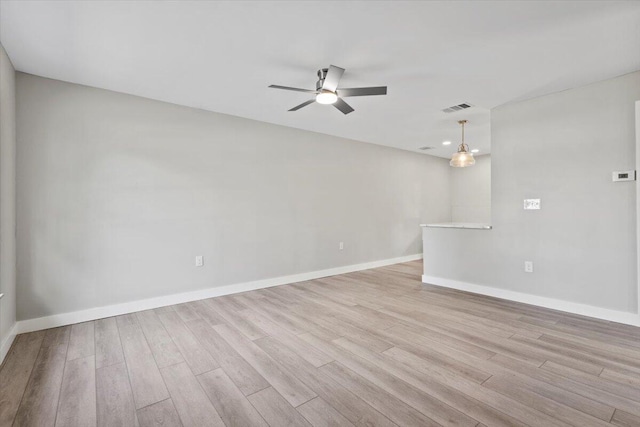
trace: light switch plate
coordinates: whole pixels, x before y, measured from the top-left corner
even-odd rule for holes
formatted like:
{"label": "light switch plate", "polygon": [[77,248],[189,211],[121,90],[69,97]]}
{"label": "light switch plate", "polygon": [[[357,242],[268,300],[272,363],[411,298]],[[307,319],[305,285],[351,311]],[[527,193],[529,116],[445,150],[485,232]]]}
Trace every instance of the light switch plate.
{"label": "light switch plate", "polygon": [[540,199],[524,199],[524,209],[527,210],[537,210],[541,209],[541,203]]}
{"label": "light switch plate", "polygon": [[636,179],[636,172],[635,170],[632,170],[628,171],[614,171],[612,174],[612,181],[616,182],[623,181],[635,181]]}

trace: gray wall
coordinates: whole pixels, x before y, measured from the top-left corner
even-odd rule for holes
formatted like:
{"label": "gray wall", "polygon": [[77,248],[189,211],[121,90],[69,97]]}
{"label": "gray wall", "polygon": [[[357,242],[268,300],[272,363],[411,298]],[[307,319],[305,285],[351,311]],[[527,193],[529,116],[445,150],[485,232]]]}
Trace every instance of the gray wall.
{"label": "gray wall", "polygon": [[[26,319],[175,293],[421,253],[420,222],[450,220],[449,165],[444,159],[198,110],[18,73],[18,319]],[[205,267],[194,268],[194,256],[205,256]],[[328,120],[350,120],[338,114]],[[344,242],[344,251],[338,250],[340,240]]]}
{"label": "gray wall", "polygon": [[0,47],[0,292],[5,294],[0,301],[0,344],[4,342],[16,320],[16,170],[16,157],[15,84],[15,72],[10,60],[1,44]]}
{"label": "gray wall", "polygon": [[452,213],[452,222],[491,223],[491,155],[476,156],[476,163],[473,167],[459,168],[450,168],[450,173]]}
{"label": "gray wall", "polygon": [[[425,230],[425,274],[433,276],[635,313],[637,309],[636,202],[636,182],[613,183],[611,179],[612,170],[635,169],[635,137],[634,102],[640,99],[640,71],[624,76],[579,88],[496,108],[492,112],[492,222],[494,229],[490,231],[464,230]],[[524,198],[541,198],[542,209],[538,211],[523,211]],[[523,273],[524,260],[534,261],[534,273]],[[458,264],[455,256],[463,258],[466,262]]]}
{"label": "gray wall", "polygon": [[[637,220],[636,224],[637,244],[636,246],[637,250],[637,265],[638,279],[640,283],[640,185],[636,184],[636,212]],[[636,137],[636,167],[637,175],[640,171],[640,99],[635,104],[635,115]],[[640,293],[639,291],[637,296],[638,300],[638,314],[640,314]]]}

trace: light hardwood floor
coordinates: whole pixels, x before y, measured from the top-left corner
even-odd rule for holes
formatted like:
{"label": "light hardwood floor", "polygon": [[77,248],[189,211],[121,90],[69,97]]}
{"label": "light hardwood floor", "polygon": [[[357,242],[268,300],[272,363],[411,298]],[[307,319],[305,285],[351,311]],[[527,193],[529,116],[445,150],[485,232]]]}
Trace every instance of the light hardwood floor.
{"label": "light hardwood floor", "polygon": [[0,372],[0,426],[175,426],[350,426],[438,426],[640,426],[640,329],[492,298],[421,284],[421,261],[184,304],[21,335],[16,340]]}

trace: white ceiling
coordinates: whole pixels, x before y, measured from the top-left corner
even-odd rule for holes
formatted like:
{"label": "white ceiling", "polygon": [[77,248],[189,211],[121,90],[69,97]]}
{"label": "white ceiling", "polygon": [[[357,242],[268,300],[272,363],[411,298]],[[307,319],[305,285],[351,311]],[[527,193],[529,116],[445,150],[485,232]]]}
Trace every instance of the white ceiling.
{"label": "white ceiling", "polygon": [[[640,2],[526,2],[512,1],[412,2],[390,1],[364,2],[258,1],[254,2],[154,1],[0,1],[0,39],[18,71],[298,128],[415,151],[424,146],[437,147],[428,154],[448,157],[454,151],[460,135],[457,119],[468,118],[467,142],[482,154],[490,151],[489,110],[495,106],[594,82],[640,69]],[[316,70],[332,64],[346,68],[342,87],[389,85],[389,95],[346,99],[357,110],[346,117],[333,107],[314,104],[295,113],[286,110],[310,98],[307,94],[267,89],[269,83],[315,89]],[[475,108],[447,115],[440,110],[467,101]],[[452,146],[442,147],[442,140],[453,140]]]}

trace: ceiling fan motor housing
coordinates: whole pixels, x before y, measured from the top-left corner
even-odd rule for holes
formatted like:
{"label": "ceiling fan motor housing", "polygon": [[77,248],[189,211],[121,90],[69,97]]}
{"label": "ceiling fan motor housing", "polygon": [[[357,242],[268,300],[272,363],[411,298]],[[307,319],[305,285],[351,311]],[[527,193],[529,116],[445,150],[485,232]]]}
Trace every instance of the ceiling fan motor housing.
{"label": "ceiling fan motor housing", "polygon": [[322,86],[323,86],[326,75],[328,72],[328,68],[325,68],[318,70],[317,73],[319,79],[316,83],[316,90],[321,90]]}

